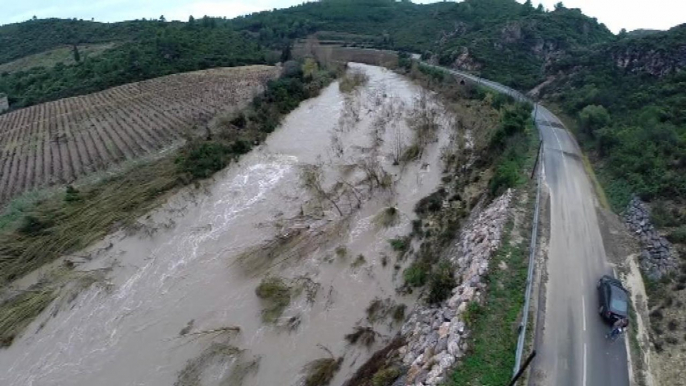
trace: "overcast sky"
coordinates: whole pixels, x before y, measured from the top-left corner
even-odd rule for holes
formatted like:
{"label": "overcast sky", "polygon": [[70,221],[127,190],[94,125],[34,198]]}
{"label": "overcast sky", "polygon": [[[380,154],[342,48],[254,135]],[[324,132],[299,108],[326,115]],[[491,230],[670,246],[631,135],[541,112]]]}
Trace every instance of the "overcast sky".
{"label": "overcast sky", "polygon": [[[35,15],[40,18],[52,17],[90,19],[109,22],[144,18],[156,18],[163,14],[168,20],[187,20],[189,15],[200,17],[205,15],[233,17],[253,12],[286,7],[302,3],[303,0],[92,0],[2,0],[0,7],[0,24],[4,24],[28,20]],[[581,8],[584,13],[604,23],[615,33],[624,28],[631,30],[642,28],[651,29],[667,29],[686,22],[686,0],[568,0],[563,3],[569,8]],[[547,8],[551,9],[560,0],[533,0],[534,6],[541,2]],[[432,0],[413,0],[416,2],[427,3]]]}

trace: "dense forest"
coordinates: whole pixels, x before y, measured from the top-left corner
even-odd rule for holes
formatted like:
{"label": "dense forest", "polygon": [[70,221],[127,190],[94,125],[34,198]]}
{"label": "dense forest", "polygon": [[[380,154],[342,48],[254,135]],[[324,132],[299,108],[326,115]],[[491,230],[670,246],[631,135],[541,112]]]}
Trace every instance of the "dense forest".
{"label": "dense forest", "polygon": [[[34,20],[0,27],[0,65],[30,55],[61,47],[72,47],[75,60],[70,64],[60,64],[0,73],[0,93],[6,93],[13,108],[104,89],[116,85],[182,71],[255,63],[274,63],[287,57],[295,40],[315,35],[320,41],[421,53],[424,59],[443,65],[467,70],[526,92],[548,80],[537,96],[555,103],[578,122],[580,140],[601,170],[601,176],[617,209],[621,209],[633,192],[646,199],[686,196],[686,94],[686,76],[683,71],[686,61],[686,25],[662,32],[645,30],[614,35],[601,23],[559,3],[551,11],[527,2],[522,4],[514,0],[471,0],[420,5],[408,1],[376,0],[327,0],[274,11],[261,12],[232,19],[206,17],[186,22],[166,22],[164,18],[107,24],[80,20]],[[98,55],[80,57],[77,45],[113,42],[113,47]]]}

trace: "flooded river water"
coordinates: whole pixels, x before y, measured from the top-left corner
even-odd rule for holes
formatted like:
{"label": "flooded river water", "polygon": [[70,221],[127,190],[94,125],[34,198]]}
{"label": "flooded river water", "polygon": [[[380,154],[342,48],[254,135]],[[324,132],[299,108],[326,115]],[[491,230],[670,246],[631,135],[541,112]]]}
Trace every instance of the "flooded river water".
{"label": "flooded river water", "polygon": [[[117,232],[81,254],[90,257],[77,267],[82,271],[111,266],[107,285],[92,285],[72,301],[52,308],[36,320],[10,348],[0,351],[0,384],[5,386],[110,385],[296,385],[302,382],[303,367],[311,361],[331,355],[345,358],[332,384],[338,386],[401,327],[389,317],[369,320],[365,310],[376,299],[412,307],[416,297],[397,295],[396,290],[402,283],[402,269],[408,262],[398,261],[387,240],[410,233],[415,203],[436,189],[442,176],[441,148],[449,144],[451,119],[434,104],[439,126],[435,140],[430,141],[419,159],[394,167],[394,157],[414,140],[407,121],[425,93],[409,81],[385,69],[352,63],[352,69],[368,74],[369,82],[351,95],[342,94],[335,83],[291,113],[265,143],[200,187],[180,192],[154,213],[140,220],[138,229]],[[274,324],[262,322],[262,303],[254,291],[265,276],[279,276],[295,288],[290,304]],[[343,338],[358,326],[372,326],[379,335],[371,347],[350,344]],[[380,220],[387,207],[397,207],[398,220],[382,225]],[[221,328],[239,326],[240,332],[228,334]],[[315,180],[305,184],[306,169]]]}

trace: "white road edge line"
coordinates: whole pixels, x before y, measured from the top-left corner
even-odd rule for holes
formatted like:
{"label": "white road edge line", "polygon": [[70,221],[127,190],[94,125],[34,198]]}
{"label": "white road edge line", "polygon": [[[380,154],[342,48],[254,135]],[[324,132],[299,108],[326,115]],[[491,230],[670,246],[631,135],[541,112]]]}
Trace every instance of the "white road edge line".
{"label": "white road edge line", "polygon": [[583,325],[583,331],[586,331],[586,320],[585,303],[585,298],[586,297],[582,296],[582,307]]}
{"label": "white road edge line", "polygon": [[582,385],[585,386],[586,386],[587,380],[587,346],[585,342],[584,344],[584,350],[583,369],[583,381]]}

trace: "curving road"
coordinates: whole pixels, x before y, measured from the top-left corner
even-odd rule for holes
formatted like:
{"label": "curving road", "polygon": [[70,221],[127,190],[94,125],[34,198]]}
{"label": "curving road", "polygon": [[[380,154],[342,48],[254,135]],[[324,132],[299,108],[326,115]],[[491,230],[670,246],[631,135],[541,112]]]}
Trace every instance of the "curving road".
{"label": "curving road", "polygon": [[[612,269],[607,260],[597,218],[595,193],[584,168],[579,147],[575,139],[564,127],[559,119],[543,106],[537,105],[534,115],[543,143],[543,163],[544,180],[550,193],[550,235],[547,265],[547,280],[540,292],[546,303],[540,308],[539,331],[536,341],[538,355],[534,361],[531,381],[532,385],[575,386],[629,386],[629,375],[625,340],[619,340],[611,344],[603,338],[608,329],[597,314],[598,300],[595,284],[603,274],[612,274]],[[519,99],[528,99],[520,93],[508,87],[458,71],[448,70],[455,74]]]}

